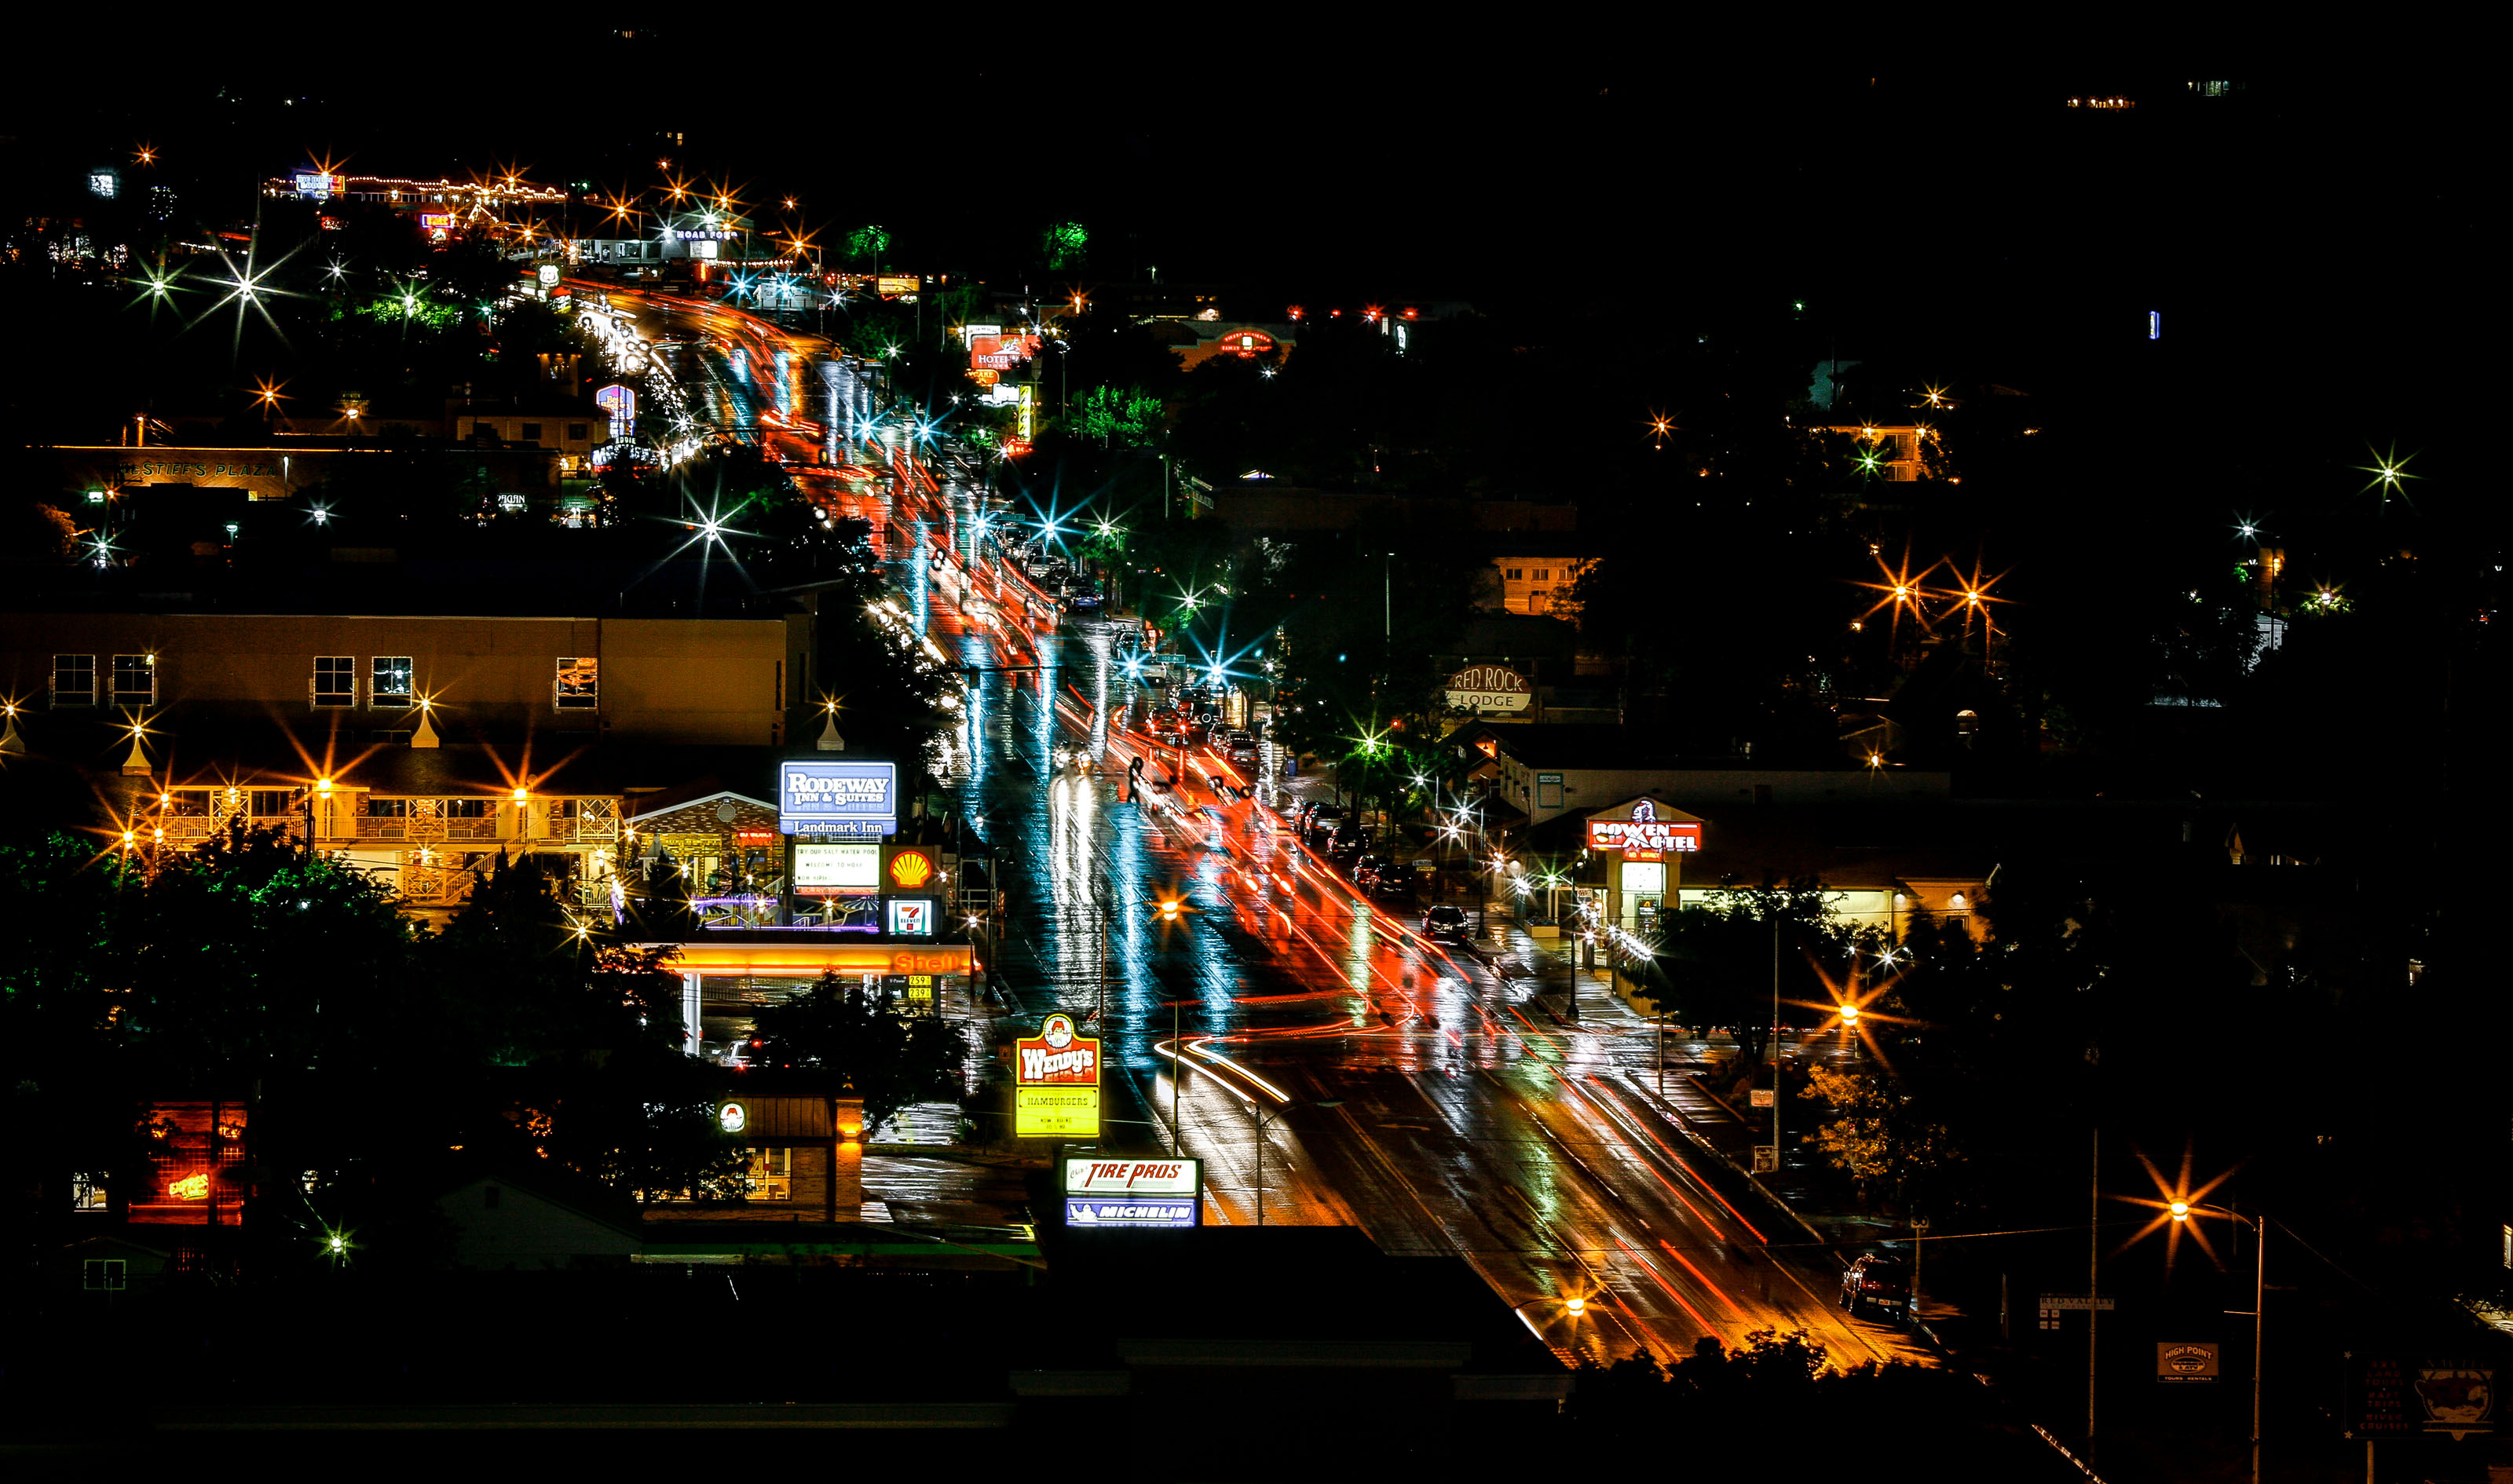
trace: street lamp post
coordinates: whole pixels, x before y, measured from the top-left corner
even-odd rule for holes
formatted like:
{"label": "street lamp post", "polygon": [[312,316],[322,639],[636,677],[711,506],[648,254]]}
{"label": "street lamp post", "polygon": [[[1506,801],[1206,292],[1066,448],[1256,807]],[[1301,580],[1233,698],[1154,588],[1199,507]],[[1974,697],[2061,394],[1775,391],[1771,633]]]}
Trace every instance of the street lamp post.
{"label": "street lamp post", "polygon": [[1255,1129],[1255,1203],[1256,1224],[1261,1228],[1264,1223],[1263,1155],[1265,1147],[1265,1129],[1268,1124],[1281,1122],[1296,1103],[1287,1103],[1270,1113],[1252,1098],[1248,1104]]}
{"label": "street lamp post", "polygon": [[2186,1223],[2195,1211],[2223,1216],[2254,1230],[2255,1243],[2254,1304],[2252,1311],[2226,1310],[2230,1314],[2254,1318],[2250,1451],[2252,1484],[2258,1484],[2261,1477],[2261,1421],[2264,1325],[2265,1218],[2259,1215],[2246,1217],[2228,1207],[2197,1205],[2177,1200],[2167,1205],[2174,1223]]}

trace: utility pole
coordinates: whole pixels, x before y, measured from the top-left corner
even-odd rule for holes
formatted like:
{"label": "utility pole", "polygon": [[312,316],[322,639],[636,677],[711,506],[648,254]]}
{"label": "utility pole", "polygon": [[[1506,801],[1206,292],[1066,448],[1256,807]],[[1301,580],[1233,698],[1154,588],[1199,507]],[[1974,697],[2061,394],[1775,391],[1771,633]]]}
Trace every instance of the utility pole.
{"label": "utility pole", "polygon": [[2100,1212],[2099,1172],[2099,1128],[2097,1124],[2092,1134],[2092,1176],[2090,1183],[2087,1410],[2087,1443],[2091,1459],[2096,1433],[2096,1339],[2099,1319],[2098,1295],[2099,1222]]}
{"label": "utility pole", "polygon": [[1781,1109],[1780,1087],[1782,1069],[1779,1012],[1779,915],[1775,899],[1773,910],[1773,948],[1772,969],[1773,1008],[1771,1036],[1773,1053],[1772,1095],[1772,1174],[1776,1181],[1780,1167],[1781,1136]]}

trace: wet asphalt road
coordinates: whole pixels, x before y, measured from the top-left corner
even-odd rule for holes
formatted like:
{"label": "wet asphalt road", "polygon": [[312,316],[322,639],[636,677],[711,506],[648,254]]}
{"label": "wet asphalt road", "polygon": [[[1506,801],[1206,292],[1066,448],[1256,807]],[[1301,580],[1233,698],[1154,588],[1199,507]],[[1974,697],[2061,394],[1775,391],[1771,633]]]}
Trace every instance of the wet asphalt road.
{"label": "wet asphalt road", "polygon": [[[1557,1353],[1611,1358],[1638,1349],[1680,1355],[1706,1335],[1732,1344],[1751,1329],[1807,1327],[1843,1361],[1923,1357],[1897,1329],[1840,1312],[1837,1259],[1770,1245],[1806,1239],[1766,1204],[1730,1195],[1651,1093],[1654,1042],[1634,1025],[1596,1018],[1568,1028],[1536,1012],[1524,974],[1420,936],[1418,910],[1372,903],[1281,830],[1263,785],[1206,752],[1191,756],[1179,785],[1124,799],[1126,763],[1149,751],[1144,702],[1122,663],[1131,637],[1115,624],[1068,622],[1060,633],[1020,619],[1021,579],[991,570],[976,534],[983,503],[938,460],[884,461],[854,436],[878,421],[863,377],[818,339],[721,311],[653,300],[639,311],[681,344],[671,352],[694,411],[720,425],[754,427],[797,468],[807,492],[873,525],[914,623],[975,672],[962,733],[938,741],[932,760],[977,834],[1005,855],[1012,912],[999,973],[1030,1019],[1057,1007],[1091,1018],[1106,1041],[1111,1080],[1105,1146],[1148,1152],[1178,1146],[1207,1160],[1208,1221],[1304,1223],[1358,1223],[1388,1252],[1461,1255]],[[881,468],[878,480],[841,479],[805,460]],[[1211,791],[1202,778],[1258,784],[1255,801]],[[1156,903],[1173,896],[1184,905],[1167,921]]]}

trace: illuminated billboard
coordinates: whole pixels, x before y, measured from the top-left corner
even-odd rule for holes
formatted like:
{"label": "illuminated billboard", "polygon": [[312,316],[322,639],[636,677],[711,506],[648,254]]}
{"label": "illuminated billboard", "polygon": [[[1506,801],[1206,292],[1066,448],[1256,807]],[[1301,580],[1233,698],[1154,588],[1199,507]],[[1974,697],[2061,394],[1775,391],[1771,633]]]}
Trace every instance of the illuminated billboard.
{"label": "illuminated billboard", "polygon": [[1534,693],[1527,678],[1506,665],[1479,664],[1463,667],[1450,676],[1446,689],[1447,703],[1454,709],[1514,713],[1530,708]]}
{"label": "illuminated billboard", "polygon": [[1201,1188],[1201,1161],[1195,1158],[1177,1157],[1123,1158],[1070,1157],[1063,1161],[1063,1190],[1066,1195],[1196,1196]]}
{"label": "illuminated billboard", "polygon": [[780,766],[778,802],[780,833],[877,840],[897,830],[897,766],[889,762],[811,760],[785,760]]}
{"label": "illuminated billboard", "polygon": [[1202,1183],[1200,1160],[1180,1157],[1118,1158],[1070,1157],[1063,1160],[1062,1190],[1066,1224],[1070,1227],[1134,1227],[1187,1229],[1200,1224]]}
{"label": "illuminated billboard", "polygon": [[1067,1227],[1116,1227],[1183,1229],[1197,1227],[1200,1202],[1190,1197],[1133,1196],[1129,1197],[1066,1197],[1063,1201]]}
{"label": "illuminated billboard", "polygon": [[1096,1088],[1044,1088],[1020,1087],[1016,1089],[1016,1137],[1036,1137],[1086,1140],[1099,1137],[1099,1090]]}
{"label": "illuminated billboard", "polygon": [[326,173],[298,172],[294,178],[297,192],[300,198],[311,200],[328,200],[337,193],[339,185],[339,176]]}
{"label": "illuminated billboard", "polygon": [[1675,811],[1670,818],[1662,818],[1655,801],[1645,798],[1633,802],[1626,818],[1591,817],[1586,822],[1587,844],[1592,850],[1616,850],[1632,855],[1648,852],[1695,852],[1701,848],[1702,821]]}
{"label": "illuminated billboard", "polygon": [[878,889],[881,847],[873,842],[855,843],[797,844],[794,849],[794,884],[797,895],[823,896],[871,893]]}
{"label": "illuminated billboard", "polygon": [[1016,1041],[1016,1136],[1095,1139],[1098,1136],[1100,1043],[1097,1038],[1081,1037],[1071,1017],[1058,1011],[1044,1018],[1039,1035]]}
{"label": "illuminated billboard", "polygon": [[937,886],[941,875],[937,854],[934,847],[902,845],[882,847],[881,884],[883,891],[908,893],[925,892]]}
{"label": "illuminated billboard", "polygon": [[937,910],[935,902],[930,899],[891,898],[885,903],[888,935],[902,939],[933,936]]}

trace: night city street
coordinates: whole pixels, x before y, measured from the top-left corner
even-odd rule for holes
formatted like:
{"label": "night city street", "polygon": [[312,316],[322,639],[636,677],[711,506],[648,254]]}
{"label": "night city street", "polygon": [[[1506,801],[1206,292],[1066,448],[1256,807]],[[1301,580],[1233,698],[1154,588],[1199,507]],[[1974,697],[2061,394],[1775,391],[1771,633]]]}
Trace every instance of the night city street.
{"label": "night city street", "polygon": [[396,36],[359,20],[309,60],[189,23],[136,44],[127,90],[29,74],[0,108],[1,267],[19,330],[0,513],[0,875],[20,926],[0,985],[19,1163],[0,1219],[0,1464],[15,1477],[93,1477],[249,1455],[287,1470],[983,1466],[1152,1478],[1505,1478],[1584,1465],[1703,1477],[2336,1484],[2513,1479],[2513,1166],[2480,847],[2500,834],[2505,510],[2467,303],[2484,282],[2484,97],[2407,45],[2342,78],[2196,46],[1932,73],[1864,60],[1750,72],[1673,33],[1536,59],[1418,48],[1251,59],[1084,31],[1067,58],[815,43],[811,124],[692,81],[697,27],[574,28],[536,65],[383,67]]}

